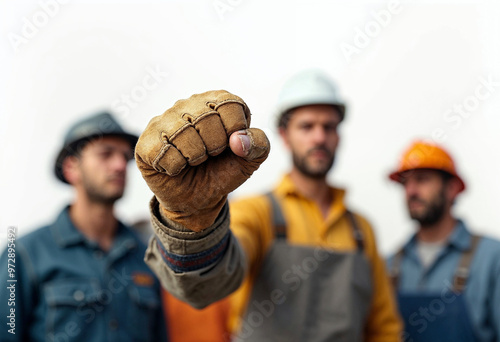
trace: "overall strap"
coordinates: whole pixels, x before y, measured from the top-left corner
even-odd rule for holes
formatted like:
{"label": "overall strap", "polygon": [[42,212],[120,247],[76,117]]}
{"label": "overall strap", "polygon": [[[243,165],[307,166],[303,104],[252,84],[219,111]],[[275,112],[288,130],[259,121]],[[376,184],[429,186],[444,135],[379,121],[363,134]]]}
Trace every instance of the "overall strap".
{"label": "overall strap", "polygon": [[476,235],[472,235],[471,240],[470,247],[465,251],[464,251],[460,260],[457,268],[454,275],[453,284],[453,289],[455,293],[460,293],[464,291],[466,287],[466,284],[470,274],[470,267],[474,254],[481,239],[481,237]]}
{"label": "overall strap", "polygon": [[402,260],[404,256],[404,249],[402,248],[394,255],[393,260],[391,267],[389,271],[389,276],[394,290],[397,290],[399,284],[400,272]]}
{"label": "overall strap", "polygon": [[[272,222],[274,229],[276,238],[286,239],[287,235],[287,226],[281,207],[276,198],[271,191],[265,194],[268,198],[270,200],[272,212]],[[364,243],[362,234],[356,219],[352,212],[347,210],[346,213],[347,214],[353,230],[353,235],[357,245],[359,251],[364,251]]]}
{"label": "overall strap", "polygon": [[283,215],[281,208],[275,196],[270,192],[265,194],[271,202],[272,216],[272,223],[275,233],[275,237],[281,239],[286,239],[287,235],[287,229],[286,222]]}
{"label": "overall strap", "polygon": [[[465,289],[468,278],[470,274],[470,265],[472,261],[475,251],[480,241],[481,237],[476,235],[471,235],[471,243],[470,248],[463,252],[460,260],[454,275],[453,284],[453,291],[456,293],[462,293]],[[402,247],[395,255],[391,267],[389,271],[392,284],[394,289],[397,289],[399,282],[401,263],[404,256],[404,251]]]}
{"label": "overall strap", "polygon": [[360,229],[356,219],[354,215],[351,211],[347,210],[346,209],[346,214],[347,214],[353,230],[353,235],[356,242],[359,253],[364,251],[364,245],[363,236]]}

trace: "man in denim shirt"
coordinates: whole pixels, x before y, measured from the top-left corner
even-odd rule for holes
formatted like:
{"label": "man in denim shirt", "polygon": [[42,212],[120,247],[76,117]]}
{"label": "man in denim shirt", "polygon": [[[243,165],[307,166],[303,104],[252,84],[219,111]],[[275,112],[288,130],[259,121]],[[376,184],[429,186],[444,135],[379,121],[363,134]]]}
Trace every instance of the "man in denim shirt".
{"label": "man in denim shirt", "polygon": [[[74,202],[62,210],[55,222],[14,241],[15,247],[15,275],[11,279],[7,270],[8,259],[13,257],[6,249],[1,258],[0,287],[0,312],[1,318],[0,341],[159,341],[167,340],[159,294],[159,284],[143,260],[146,248],[131,230],[117,219],[113,214],[114,203],[122,197],[125,187],[127,163],[132,159],[137,136],[125,132],[109,113],[101,113],[82,120],[73,125],[66,135],[64,146],[57,159],[55,169],[58,179],[73,186],[76,196]],[[10,293],[15,293],[14,300],[9,302]]]}
{"label": "man in denim shirt", "polygon": [[465,188],[465,184],[457,172],[453,161],[449,154],[439,146],[419,141],[411,146],[403,156],[397,170],[390,175],[391,179],[402,184],[405,191],[409,214],[419,225],[417,232],[401,250],[389,259],[388,267],[392,274],[395,287],[398,292],[399,309],[405,322],[405,341],[434,341],[447,342],[473,341],[496,342],[500,341],[500,242],[471,232],[465,223],[453,216],[451,210],[456,198]]}

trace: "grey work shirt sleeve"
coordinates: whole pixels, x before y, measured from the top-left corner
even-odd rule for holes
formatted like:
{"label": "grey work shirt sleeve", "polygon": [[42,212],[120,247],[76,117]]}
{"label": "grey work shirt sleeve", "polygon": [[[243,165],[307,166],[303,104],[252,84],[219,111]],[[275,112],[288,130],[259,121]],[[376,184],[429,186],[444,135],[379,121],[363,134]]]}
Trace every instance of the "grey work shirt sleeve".
{"label": "grey work shirt sleeve", "polygon": [[176,297],[188,303],[195,308],[202,308],[225,297],[237,289],[241,283],[246,273],[246,259],[242,249],[229,229],[229,209],[227,201],[214,224],[201,232],[195,232],[187,229],[175,222],[160,216],[158,201],[154,196],[150,203],[151,220],[155,235],[151,239],[145,255],[145,261],[158,277],[163,287]]}

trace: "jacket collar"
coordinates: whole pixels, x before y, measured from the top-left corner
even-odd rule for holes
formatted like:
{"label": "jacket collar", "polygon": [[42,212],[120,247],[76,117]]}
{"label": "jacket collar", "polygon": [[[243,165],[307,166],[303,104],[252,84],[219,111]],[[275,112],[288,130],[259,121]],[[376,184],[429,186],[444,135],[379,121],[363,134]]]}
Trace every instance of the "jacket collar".
{"label": "jacket collar", "polygon": [[[69,215],[69,204],[61,212],[50,228],[55,241],[60,246],[64,248],[83,243],[91,245],[97,245],[97,244],[88,240],[74,225]],[[129,248],[133,248],[137,243],[133,234],[122,222],[118,221],[118,226],[117,233],[115,237],[115,243],[120,241],[120,245],[124,244]]]}
{"label": "jacket collar", "polygon": [[[467,251],[471,246],[471,239],[472,235],[467,228],[465,224],[462,220],[458,219],[452,233],[448,239],[447,244],[449,246],[457,249],[461,251]],[[407,253],[410,250],[415,248],[417,244],[417,235],[416,232],[413,236],[404,247],[404,249]]]}
{"label": "jacket collar", "polygon": [[471,240],[472,234],[468,230],[462,220],[458,220],[453,232],[450,237],[448,241],[449,245],[453,246],[462,251],[468,250],[471,246]]}
{"label": "jacket collar", "polygon": [[[344,200],[346,193],[345,189],[336,188],[329,186],[328,187],[332,193],[333,201],[330,208],[328,216],[326,220],[326,225],[328,226],[334,223],[340,219],[346,212],[346,208]],[[298,190],[292,180],[289,174],[286,174],[276,188],[275,187],[274,193],[277,197],[283,199],[288,196],[305,198]]]}

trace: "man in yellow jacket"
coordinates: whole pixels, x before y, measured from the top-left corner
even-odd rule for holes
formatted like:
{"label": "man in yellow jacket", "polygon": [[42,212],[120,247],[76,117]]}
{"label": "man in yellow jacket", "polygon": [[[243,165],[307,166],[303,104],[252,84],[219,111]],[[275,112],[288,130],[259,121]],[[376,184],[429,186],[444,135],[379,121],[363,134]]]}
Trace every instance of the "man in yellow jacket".
{"label": "man in yellow jacket", "polygon": [[305,71],[290,79],[280,94],[279,132],[293,159],[292,170],[273,191],[262,196],[237,201],[228,206],[226,195],[245,181],[267,157],[270,144],[262,131],[250,127],[250,111],[241,98],[224,91],[212,91],[179,101],[162,115],[153,119],[140,138],[136,150],[138,167],[155,196],[151,202],[151,213],[156,236],[151,242],[146,255],[147,262],[171,293],[197,307],[203,307],[233,292],[230,324],[236,341],[400,341],[401,326],[382,259],[378,255],[373,230],[365,219],[347,209],[344,203],[344,191],[328,185],[326,177],[333,164],[339,139],[337,127],[344,118],[345,108],[333,83],[320,71]]}

